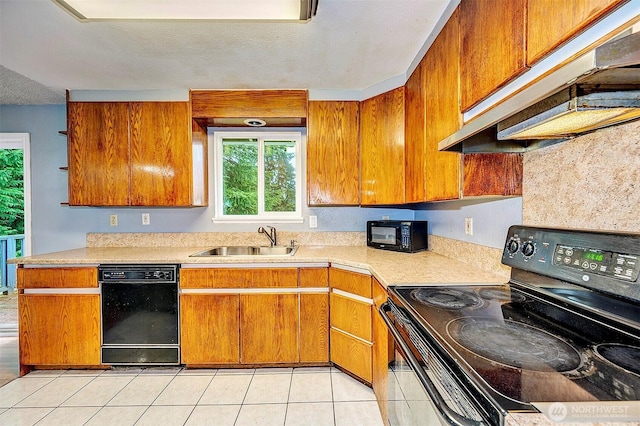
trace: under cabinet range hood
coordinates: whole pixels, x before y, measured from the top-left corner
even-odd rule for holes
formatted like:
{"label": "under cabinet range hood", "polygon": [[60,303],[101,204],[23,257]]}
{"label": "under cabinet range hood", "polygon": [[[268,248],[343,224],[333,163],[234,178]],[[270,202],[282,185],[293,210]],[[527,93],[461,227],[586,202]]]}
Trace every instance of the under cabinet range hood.
{"label": "under cabinet range hood", "polygon": [[[524,152],[560,142],[576,135],[640,118],[640,33],[633,26],[617,38],[579,55],[571,50],[559,51],[534,66],[520,77],[464,114],[464,124],[461,129],[439,143],[439,150],[443,150],[472,153],[477,152]],[[560,66],[554,65],[562,62],[563,55],[576,58]],[[628,16],[620,18],[628,20]]]}
{"label": "under cabinet range hood", "polygon": [[640,33],[635,33],[604,45],[594,50],[595,67],[577,80],[574,84],[518,113],[511,117],[498,123],[497,136],[499,140],[562,139],[586,132],[640,118]]}

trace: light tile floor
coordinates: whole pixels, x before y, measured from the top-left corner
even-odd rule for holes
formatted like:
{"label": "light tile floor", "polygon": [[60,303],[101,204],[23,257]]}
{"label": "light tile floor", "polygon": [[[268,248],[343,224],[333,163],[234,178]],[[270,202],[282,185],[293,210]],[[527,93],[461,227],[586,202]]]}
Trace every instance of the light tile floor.
{"label": "light tile floor", "polygon": [[190,425],[244,425],[365,426],[383,425],[373,391],[335,368],[288,368],[197,370],[175,368],[139,369],[127,368],[102,371],[36,371],[0,387],[0,425],[93,425],[150,425],[155,426]]}

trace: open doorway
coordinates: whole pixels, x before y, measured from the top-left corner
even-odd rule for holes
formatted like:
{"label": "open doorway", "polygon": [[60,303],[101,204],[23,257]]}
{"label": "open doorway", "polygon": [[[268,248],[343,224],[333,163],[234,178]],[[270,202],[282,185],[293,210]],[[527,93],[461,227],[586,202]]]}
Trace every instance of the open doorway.
{"label": "open doorway", "polygon": [[13,257],[22,256],[27,256],[31,254],[31,198],[30,175],[30,135],[26,133],[0,133],[0,276],[1,280],[0,289],[5,291],[15,289],[15,265],[7,265],[6,260]]}

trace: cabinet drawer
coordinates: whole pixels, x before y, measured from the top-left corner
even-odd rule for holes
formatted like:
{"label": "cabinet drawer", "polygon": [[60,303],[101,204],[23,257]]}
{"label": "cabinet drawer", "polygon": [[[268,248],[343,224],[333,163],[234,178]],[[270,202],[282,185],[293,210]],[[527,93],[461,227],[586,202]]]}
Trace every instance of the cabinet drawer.
{"label": "cabinet drawer", "polygon": [[338,330],[331,328],[331,361],[337,365],[363,379],[367,382],[371,383],[372,379],[372,345],[347,335]]}
{"label": "cabinet drawer", "polygon": [[332,288],[339,289],[346,292],[355,294],[367,298],[372,298],[371,281],[371,276],[348,271],[336,268],[330,268],[329,272],[330,284]]}
{"label": "cabinet drawer", "polygon": [[307,288],[320,287],[328,287],[329,278],[328,273],[328,268],[300,268],[299,282],[299,286]]}
{"label": "cabinet drawer", "polygon": [[181,269],[180,282],[180,288],[269,288],[284,287],[286,288],[297,287],[298,272],[296,268],[252,269],[214,268],[192,269]]}
{"label": "cabinet drawer", "polygon": [[337,294],[331,292],[330,299],[330,322],[332,328],[336,328],[368,341],[372,341],[371,306],[372,305]]}
{"label": "cabinet drawer", "polygon": [[93,288],[98,287],[97,272],[97,268],[68,268],[19,268],[17,271],[17,287],[21,289],[28,288]]}

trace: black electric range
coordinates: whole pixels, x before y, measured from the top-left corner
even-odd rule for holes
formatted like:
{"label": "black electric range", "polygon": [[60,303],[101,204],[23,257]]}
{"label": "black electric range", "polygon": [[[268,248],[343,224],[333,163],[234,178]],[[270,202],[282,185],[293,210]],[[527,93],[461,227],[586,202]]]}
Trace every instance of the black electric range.
{"label": "black electric range", "polygon": [[[506,413],[543,411],[551,403],[592,403],[597,405],[607,401],[626,401],[633,405],[631,411],[640,409],[640,267],[640,235],[603,233],[515,226],[510,228],[503,252],[503,263],[512,267],[510,281],[503,285],[389,286],[390,302],[386,312],[395,322],[402,338],[408,342],[426,376],[445,394],[440,400],[465,400],[461,407],[451,407],[460,424],[503,424]],[[465,412],[467,404],[474,408]],[[620,421],[613,416],[608,421]]]}

